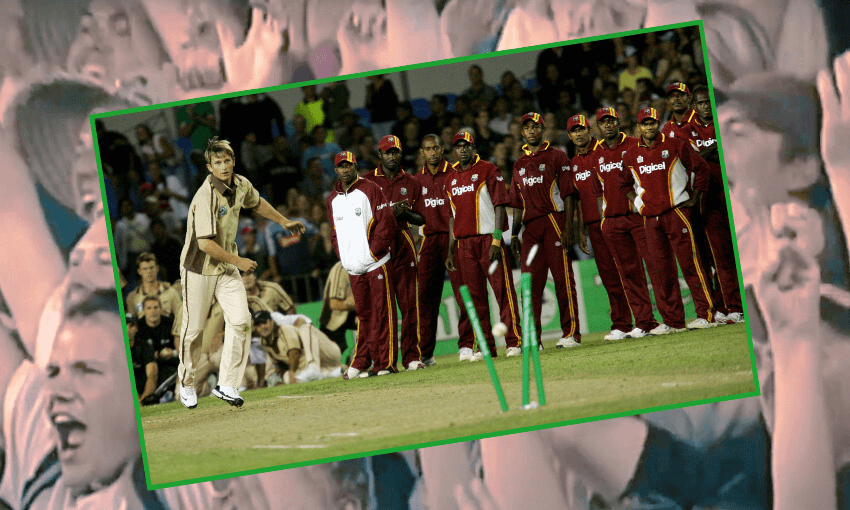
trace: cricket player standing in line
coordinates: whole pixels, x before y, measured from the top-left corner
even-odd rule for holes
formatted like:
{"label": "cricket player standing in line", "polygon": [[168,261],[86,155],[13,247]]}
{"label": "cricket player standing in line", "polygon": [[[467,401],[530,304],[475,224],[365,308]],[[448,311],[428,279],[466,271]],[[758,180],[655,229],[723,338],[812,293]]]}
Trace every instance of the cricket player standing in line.
{"label": "cricket player standing in line", "polygon": [[667,87],[667,98],[669,107],[672,113],[671,117],[661,130],[668,138],[678,138],[684,141],[690,140],[688,124],[697,116],[695,110],[691,108],[691,93],[686,83],[674,82]]}
{"label": "cricket player standing in line", "polygon": [[235,240],[240,211],[246,207],[294,232],[302,233],[304,229],[302,222],[289,220],[276,211],[259,193],[247,179],[233,172],[235,157],[229,142],[214,137],[208,142],[205,157],[210,175],[196,193],[190,205],[185,244],[181,256],[181,274],[183,305],[183,321],[180,338],[178,379],[181,404],[190,409],[197,407],[197,395],[195,388],[196,363],[199,359],[204,325],[210,311],[213,296],[221,304],[225,319],[225,333],[218,383],[212,394],[238,408],[244,403],[238,392],[247,361],[251,320],[245,288],[239,272],[252,272],[256,267],[256,261],[239,257]]}
{"label": "cricket player standing in line", "polygon": [[416,248],[410,233],[410,223],[421,226],[425,221],[422,214],[421,186],[418,180],[403,170],[400,166],[402,153],[400,139],[393,135],[386,135],[379,141],[379,151],[382,163],[373,171],[363,175],[364,179],[369,180],[377,184],[388,200],[397,223],[397,231],[389,264],[395,287],[395,292],[402,318],[400,342],[403,366],[408,370],[422,369],[426,366],[421,362],[419,293],[417,283]]}
{"label": "cricket player standing in line", "polygon": [[[644,262],[654,286],[657,279],[656,270],[651,261],[644,231],[643,218],[633,212],[627,199],[619,192],[618,183],[620,174],[624,172],[623,157],[630,148],[637,145],[637,139],[627,135],[619,130],[619,115],[615,108],[605,107],[599,109],[596,114],[597,124],[603,138],[594,145],[596,180],[591,180],[601,220],[600,228],[613,256],[634,319],[635,327],[628,335],[633,338],[639,338],[649,334],[664,334],[685,328],[684,320],[671,328],[666,322],[675,320],[676,313],[665,315],[666,309],[659,309],[666,324],[659,325],[653,313],[652,304],[647,286]],[[664,261],[675,267],[675,261]]]}
{"label": "cricket player standing in line", "polygon": [[349,273],[359,323],[354,353],[351,365],[343,377],[347,380],[360,376],[368,370],[370,362],[374,364],[374,375],[386,375],[397,372],[395,365],[398,351],[396,310],[392,273],[386,265],[391,259],[391,248],[395,241],[397,229],[396,221],[389,202],[378,185],[357,175],[357,160],[351,152],[343,151],[336,155],[334,162],[339,181],[327,201],[327,213],[332,226],[331,239],[335,250],[343,266]]}
{"label": "cricket player standing in line", "polygon": [[[543,140],[544,121],[540,113],[528,112],[521,119],[522,133],[527,143],[522,148],[524,154],[515,162],[510,190],[511,206],[514,212],[511,247],[515,255],[521,262],[521,270],[532,274],[531,302],[538,340],[542,331],[541,317],[543,292],[549,270],[553,278],[560,311],[562,337],[556,344],[557,348],[581,346],[581,340],[575,279],[568,253],[573,244],[574,195],[576,191],[573,185],[569,157]],[[527,259],[532,246],[537,246],[540,251],[529,264]],[[519,241],[519,234],[524,225],[523,240]]]}
{"label": "cricket player standing in line", "polygon": [[711,172],[708,192],[703,195],[701,204],[702,220],[710,254],[716,271],[715,280],[715,303],[717,307],[716,318],[727,323],[739,323],[744,321],[742,302],[729,221],[724,184],[717,146],[710,96],[707,87],[701,85],[694,88],[693,96],[694,107],[697,114],[690,122],[689,140],[692,146],[707,162]]}
{"label": "cricket player standing in line", "polygon": [[[706,162],[688,146],[687,142],[659,133],[659,116],[655,108],[644,108],[638,114],[638,123],[641,134],[640,142],[626,153],[623,163],[630,171],[621,173],[619,184],[620,192],[625,195],[643,217],[647,242],[652,248],[649,255],[654,260],[673,260],[674,253],[691,292],[698,317],[686,326],[690,329],[704,329],[715,325],[714,308],[699,252],[690,221],[690,207],[698,203],[703,193],[708,189],[710,170]],[[661,285],[654,285],[659,308],[677,302],[677,309],[683,309],[677,271],[659,271]],[[690,183],[689,173],[695,174],[693,190]],[[663,267],[659,261],[655,267]]]}
{"label": "cricket player standing in line", "polygon": [[[445,194],[445,181],[447,176],[451,174],[451,167],[443,157],[444,148],[440,137],[434,133],[423,137],[420,150],[425,159],[425,164],[416,177],[422,186],[422,213],[425,218],[424,233],[419,250],[419,258],[417,270],[420,301],[420,325],[422,360],[426,366],[436,364],[433,356],[436,345],[436,331],[446,271],[445,266],[449,241],[449,223],[451,216],[451,206]],[[471,360],[473,355],[474,335],[459,290],[463,283],[460,271],[449,271],[448,274],[453,292],[460,309],[458,323],[458,343],[460,360]]]}
{"label": "cricket player standing in line", "polygon": [[[453,136],[452,145],[458,160],[452,167],[454,171],[446,177],[446,191],[452,207],[453,215],[449,222],[449,244],[446,266],[449,271],[457,270],[455,259],[456,255],[463,282],[468,288],[483,330],[491,355],[496,358],[496,345],[492,332],[487,290],[485,279],[489,279],[500,308],[501,321],[509,328],[506,335],[507,356],[521,356],[519,324],[519,312],[511,270],[502,240],[503,230],[507,228],[506,206],[511,201],[501,173],[494,164],[481,160],[475,152],[474,139],[469,132],[459,132]],[[483,354],[479,351],[473,355],[471,361],[483,360]],[[489,265],[498,260],[495,272],[488,274]]]}
{"label": "cricket player standing in line", "polygon": [[[572,166],[571,175],[578,194],[583,226],[590,238],[599,275],[608,296],[611,309],[610,313],[612,322],[611,332],[603,338],[607,340],[619,340],[627,337],[632,330],[632,314],[612,251],[603,236],[601,228],[601,219],[593,183],[598,181],[595,162],[597,141],[593,136],[588,119],[582,114],[572,116],[568,121],[567,127],[570,137],[576,148],[576,153],[571,162]],[[586,246],[580,246],[584,250]]]}

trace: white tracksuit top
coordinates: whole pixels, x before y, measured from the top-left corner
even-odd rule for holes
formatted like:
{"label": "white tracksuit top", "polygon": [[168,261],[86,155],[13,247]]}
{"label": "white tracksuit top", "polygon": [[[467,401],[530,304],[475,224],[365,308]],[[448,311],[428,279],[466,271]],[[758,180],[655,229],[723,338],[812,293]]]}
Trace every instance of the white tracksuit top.
{"label": "white tracksuit top", "polygon": [[382,266],[390,259],[390,248],[396,232],[396,222],[389,203],[378,185],[358,177],[348,190],[344,191],[340,182],[328,198],[327,205],[328,217],[332,227],[331,239],[342,264],[349,274],[362,275]]}

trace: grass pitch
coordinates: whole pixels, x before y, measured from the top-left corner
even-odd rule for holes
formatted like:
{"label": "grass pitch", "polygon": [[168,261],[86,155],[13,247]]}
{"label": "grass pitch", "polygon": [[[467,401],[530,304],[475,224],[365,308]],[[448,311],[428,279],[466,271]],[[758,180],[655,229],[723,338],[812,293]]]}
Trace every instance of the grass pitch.
{"label": "grass pitch", "polygon": [[[243,392],[245,404],[240,410],[212,397],[200,399],[198,407],[190,411],[175,403],[142,408],[141,417],[151,484],[172,484],[187,480],[346,456],[366,455],[377,450],[402,449],[533,427],[540,428],[569,421],[752,392],[756,391],[745,325],[739,324],[663,336],[605,342],[600,334],[584,335],[582,347],[556,350],[552,341],[544,342],[545,350],[539,354],[547,404],[535,410],[519,410],[522,398],[522,357],[504,358],[504,347],[494,361],[510,410],[502,413],[484,362],[459,362],[456,354],[438,357],[436,365],[423,370],[349,381],[334,379]],[[531,400],[537,400],[533,373],[531,377]]]}

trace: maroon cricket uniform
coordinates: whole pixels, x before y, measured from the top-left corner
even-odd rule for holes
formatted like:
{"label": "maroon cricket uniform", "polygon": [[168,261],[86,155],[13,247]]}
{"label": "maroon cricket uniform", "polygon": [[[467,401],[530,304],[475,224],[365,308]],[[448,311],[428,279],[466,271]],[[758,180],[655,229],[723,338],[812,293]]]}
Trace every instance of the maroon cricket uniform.
{"label": "maroon cricket uniform", "polygon": [[331,238],[335,251],[343,266],[349,273],[359,324],[351,366],[361,371],[369,369],[369,364],[374,361],[376,371],[395,368],[398,351],[395,298],[391,273],[387,268],[391,255],[390,250],[395,238],[396,222],[386,198],[377,185],[359,177],[346,192],[338,181],[335,189],[329,196],[327,202],[327,214],[332,226]]}
{"label": "maroon cricket uniform", "polygon": [[[515,162],[510,190],[511,207],[523,209],[522,222],[524,226],[522,237],[521,270],[532,274],[531,302],[538,340],[542,332],[541,318],[543,294],[548,272],[552,273],[559,307],[563,339],[573,337],[577,343],[581,343],[581,338],[575,280],[567,249],[561,244],[561,232],[565,224],[564,209],[564,198],[576,193],[571,176],[569,158],[564,152],[552,147],[548,141],[543,141],[538,151],[532,154],[527,144],[523,146],[523,155]],[[538,246],[538,251],[530,267],[527,263],[528,253],[534,245]]]}
{"label": "maroon cricket uniform", "polygon": [[[710,170],[710,179],[708,191],[703,198],[702,222],[708,244],[708,251],[716,271],[714,300],[718,310],[724,314],[739,313],[743,311],[738,277],[730,226],[724,184],[720,162],[706,160]],[[697,115],[690,123],[690,143],[697,152],[716,144],[715,126],[713,122],[707,125],[701,122]]]}
{"label": "maroon cricket uniform", "polygon": [[496,269],[492,275],[488,274],[490,264],[489,253],[494,229],[508,230],[507,214],[502,225],[495,225],[495,206],[508,206],[510,200],[508,189],[500,172],[496,166],[475,156],[470,168],[464,169],[456,162],[445,179],[445,190],[450,202],[454,218],[453,235],[457,239],[456,258],[463,282],[468,288],[492,355],[496,357],[495,340],[492,334],[486,281],[489,280],[500,307],[500,319],[508,328],[505,338],[507,347],[520,347],[519,314],[517,299],[511,270],[504,244],[500,246],[501,255]]}
{"label": "maroon cricket uniform", "polygon": [[595,262],[604,287],[608,295],[612,325],[611,329],[629,332],[632,328],[632,316],[616,264],[609,246],[605,240],[601,230],[601,220],[597,203],[597,195],[594,189],[593,181],[599,182],[596,173],[596,162],[594,148],[598,142],[592,138],[586,152],[582,154],[579,149],[572,159],[572,176],[574,185],[578,193],[583,221],[587,229],[593,250]]}
{"label": "maroon cricket uniform", "polygon": [[[392,250],[392,258],[389,264],[399,308],[402,318],[400,338],[402,362],[405,368],[411,361],[419,361],[421,357],[420,344],[420,321],[415,244],[410,233],[409,225],[406,221],[397,223],[397,232]],[[394,179],[389,180],[380,164],[375,170],[364,175],[363,178],[378,184],[391,205],[407,199],[411,210],[422,213],[421,186],[418,180],[400,168]]]}
{"label": "maroon cricket uniform", "polygon": [[693,108],[689,108],[685,114],[682,122],[676,122],[675,118],[671,117],[659,131],[669,138],[674,138],[686,141],[690,139],[690,130],[688,124],[695,118],[697,118],[697,113]]}
{"label": "maroon cricket uniform", "polygon": [[636,326],[646,332],[655,328],[658,324],[654,316],[646,278],[647,269],[654,284],[657,277],[657,269],[650,263],[649,252],[643,227],[643,218],[632,212],[630,203],[619,191],[618,182],[623,170],[623,157],[628,150],[637,145],[638,139],[621,132],[615,145],[611,147],[603,140],[597,141],[593,149],[596,180],[591,179],[593,194],[603,197],[603,218],[600,223],[600,229],[617,267],[620,280]]}
{"label": "maroon cricket uniform", "polygon": [[[707,164],[690,146],[687,142],[660,133],[651,148],[640,142],[625,155],[624,164],[630,171],[622,173],[619,185],[623,196],[631,191],[636,193],[635,206],[644,218],[647,242],[652,248],[649,254],[661,269],[663,259],[672,260],[675,254],[692,295],[698,317],[714,323],[714,308],[708,284],[708,277],[705,273],[690,220],[690,209],[677,207],[689,199],[692,193],[690,174],[694,174],[694,190],[707,191],[710,171]],[[674,302],[682,303],[677,274],[673,263],[673,270],[658,273],[663,282],[661,287],[655,289],[659,309]],[[677,325],[667,324],[672,327],[682,327]]]}
{"label": "maroon cricket uniform", "polygon": [[[433,357],[436,344],[436,329],[446,272],[445,263],[449,241],[448,227],[451,214],[451,207],[445,192],[445,177],[451,173],[451,168],[447,161],[442,160],[436,173],[432,175],[426,164],[415,176],[421,186],[421,196],[420,200],[423,205],[421,211],[425,219],[423,230],[424,235],[420,244],[417,269],[420,303],[420,347],[423,359]],[[463,283],[460,271],[448,271],[449,278],[454,295],[460,310],[458,325],[458,348],[474,348],[474,335],[459,290]]]}

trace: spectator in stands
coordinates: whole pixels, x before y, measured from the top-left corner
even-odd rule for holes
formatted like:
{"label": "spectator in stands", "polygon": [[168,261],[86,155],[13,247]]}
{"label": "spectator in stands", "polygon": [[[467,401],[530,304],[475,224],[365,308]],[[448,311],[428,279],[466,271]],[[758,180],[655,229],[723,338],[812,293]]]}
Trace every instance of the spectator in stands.
{"label": "spectator in stands", "polygon": [[157,161],[150,161],[148,168],[150,183],[153,187],[153,194],[159,201],[163,208],[171,211],[177,221],[177,225],[182,225],[184,220],[188,218],[189,212],[188,206],[189,202],[188,198],[189,194],[186,185],[181,177],[173,173],[165,173]]}
{"label": "spectator in stands", "polygon": [[358,161],[358,172],[362,172],[374,170],[381,162],[381,158],[377,151],[377,143],[373,135],[370,133],[364,136],[355,153]]}
{"label": "spectator in stands", "polygon": [[303,178],[298,184],[297,191],[312,200],[323,197],[325,193],[331,189],[333,181],[325,172],[318,157],[314,157],[309,160],[303,174]]}
{"label": "spectator in stands", "polygon": [[138,398],[140,405],[145,405],[144,402],[147,397],[154,393],[157,388],[158,382],[158,367],[153,349],[145,342],[136,342],[136,337],[138,330],[138,319],[134,313],[127,313],[125,317],[127,325],[128,342],[131,350],[131,360],[133,364],[133,369]]}
{"label": "spectator in stands", "polygon": [[626,59],[626,68],[619,74],[618,83],[618,90],[622,91],[627,88],[635,90],[637,79],[644,78],[654,79],[652,73],[648,68],[639,65],[637,50],[634,46],[627,46],[624,51]]}
{"label": "spectator in stands", "polygon": [[511,102],[511,111],[514,116],[521,116],[528,112],[536,110],[533,95],[530,91],[524,89],[519,81],[514,81],[507,92],[507,95]]}
{"label": "spectator in stands", "polygon": [[398,98],[393,86],[392,82],[383,75],[375,75],[368,78],[369,82],[366,87],[366,97],[365,106],[369,110],[372,130],[377,139],[390,134],[392,126],[395,121],[396,112],[396,108],[399,102]]}
{"label": "spectator in stands", "polygon": [[[613,74],[611,66],[605,63],[598,62],[596,66],[596,74],[593,83],[592,89],[593,97],[600,106],[606,106],[601,104],[603,93],[610,85],[613,85],[614,93],[617,93],[618,80],[616,75]],[[587,111],[594,111],[594,108]]]}
{"label": "spectator in stands", "polygon": [[283,197],[287,191],[295,186],[300,177],[299,164],[286,136],[280,135],[274,139],[272,149],[272,158],[262,166],[258,173],[258,178],[254,182],[269,198],[271,203],[275,203],[278,199]]}
{"label": "spectator in stands", "polygon": [[243,242],[239,249],[239,256],[252,259],[257,262],[257,267],[254,272],[261,279],[266,280],[272,277],[271,270],[269,266],[269,256],[267,247],[263,239],[258,239],[259,234],[256,227],[252,224],[247,224],[241,231],[241,235]]}
{"label": "spectator in stands", "polygon": [[484,76],[482,68],[475,63],[468,68],[468,75],[471,86],[462,93],[470,100],[472,110],[479,110],[488,108],[498,95],[496,91],[492,86],[488,85],[484,82]]}
{"label": "spectator in stands", "polygon": [[443,128],[447,127],[454,116],[454,114],[448,110],[448,106],[449,102],[447,97],[442,94],[436,94],[432,96],[430,103],[431,114],[422,124],[422,133],[438,133],[442,132]]}
{"label": "spectator in stands", "polygon": [[[125,275],[129,273],[129,264],[141,254],[150,250],[152,240],[149,229],[150,221],[144,213],[134,211],[132,203],[129,199],[122,199],[119,207],[120,217],[115,225],[114,238],[117,261],[120,269]],[[129,276],[130,284],[135,283],[135,276]]]}
{"label": "spectator in stands", "polygon": [[402,155],[401,168],[409,172],[414,172],[417,168],[415,164],[419,152],[418,148],[421,140],[421,131],[420,121],[416,118],[411,118],[403,125],[402,147],[403,145]]}
{"label": "spectator in stands", "polygon": [[288,143],[291,149],[295,154],[298,160],[300,160],[302,150],[300,145],[300,141],[305,138],[310,138],[310,135],[307,129],[307,120],[302,114],[295,114],[291,122],[286,122],[286,134]]}
{"label": "spectator in stands", "polygon": [[174,145],[164,136],[160,133],[154,133],[147,124],[138,124],[135,129],[140,152],[148,164],[156,163],[166,175],[175,175],[182,180],[185,180],[182,170],[183,158],[182,152],[178,151]]}
{"label": "spectator in stands", "polygon": [[301,167],[306,168],[309,160],[313,158],[319,158],[322,167],[326,175],[331,178],[335,178],[333,162],[333,157],[343,149],[335,142],[327,142],[327,129],[322,125],[316,125],[312,131],[312,135],[313,145],[302,153],[301,160]]}
{"label": "spectator in stands", "polygon": [[558,110],[558,105],[559,95],[562,90],[568,90],[565,80],[562,76],[556,63],[549,63],[544,70],[543,76],[539,78],[539,88],[537,92],[537,101],[542,112],[553,112]]}
{"label": "spectator in stands", "polygon": [[355,146],[361,142],[367,131],[365,127],[359,123],[360,117],[349,108],[342,116],[338,126],[336,128],[334,134],[336,140],[343,150],[354,151]]}
{"label": "spectator in stands", "polygon": [[688,79],[691,73],[696,70],[692,57],[689,52],[684,51],[680,52],[678,45],[678,37],[674,31],[668,31],[663,34],[661,38],[660,45],[661,58],[658,60],[656,69],[654,82],[657,87],[661,87],[672,82],[678,81],[683,82]]}
{"label": "spectator in stands", "polygon": [[494,113],[489,125],[490,129],[502,136],[509,134],[508,126],[512,118],[510,111],[510,102],[505,96],[501,95],[495,101],[493,107]]}
{"label": "spectator in stands", "polygon": [[[317,233],[315,228],[305,230],[304,235],[293,234],[276,223],[269,222],[264,233],[269,254],[269,264],[272,269],[275,281],[280,282],[284,289],[292,295],[299,301],[305,301],[306,286],[302,284],[296,287],[289,282],[282,281],[284,277],[307,275],[314,269],[314,264],[309,255],[309,246],[308,239]],[[287,215],[291,213],[285,205],[279,205],[276,209],[283,214]]]}
{"label": "spectator in stands", "polygon": [[[294,116],[300,115],[305,120],[304,129],[304,133],[312,133],[315,127],[324,124],[325,117],[323,107],[325,102],[318,96],[315,85],[308,85],[301,88],[303,97],[296,107],[294,112]],[[326,130],[325,135],[328,135]]]}
{"label": "spectator in stands", "polygon": [[482,109],[476,115],[473,122],[475,133],[474,138],[476,142],[476,148],[477,152],[482,159],[489,160],[492,154],[495,145],[501,141],[503,137],[490,129],[490,116],[487,109]]}
{"label": "spectator in stands", "polygon": [[143,301],[143,319],[138,323],[137,341],[148,344],[152,349],[158,366],[159,380],[161,385],[177,373],[177,369],[179,365],[179,360],[176,350],[179,337],[172,335],[174,317],[164,316],[160,300],[156,295],[147,295]]}
{"label": "spectator in stands", "polygon": [[330,131],[338,126],[345,112],[350,110],[349,103],[350,94],[345,81],[328,82],[325,87],[321,92],[321,97],[323,101],[323,109],[325,116],[325,120],[324,124]]}
{"label": "spectator in stands", "polygon": [[511,70],[507,70],[502,73],[500,80],[500,94],[504,96],[510,89],[514,82],[519,82],[516,76]]}
{"label": "spectator in stands", "polygon": [[400,138],[404,138],[404,132],[405,126],[410,120],[414,118],[412,104],[408,101],[404,101],[399,103],[396,109],[396,120],[391,129],[391,134]]}
{"label": "spectator in stands", "polygon": [[507,144],[503,141],[495,145],[490,159],[488,160],[498,167],[506,183],[510,185],[510,178],[512,174],[513,161],[509,157],[509,149]]}
{"label": "spectator in stands", "polygon": [[208,101],[202,103],[183,105],[176,108],[176,115],[178,126],[178,134],[181,139],[188,140],[192,149],[205,150],[207,142],[211,137],[218,135],[218,130],[215,112],[212,102]]}
{"label": "spectator in stands", "polygon": [[180,262],[180,254],[182,250],[182,243],[177,239],[182,239],[183,237],[176,238],[169,233],[164,222],[160,219],[151,220],[150,230],[153,241],[151,245],[151,251],[159,265],[159,273],[162,280],[166,282],[173,282],[180,278],[179,266]]}

